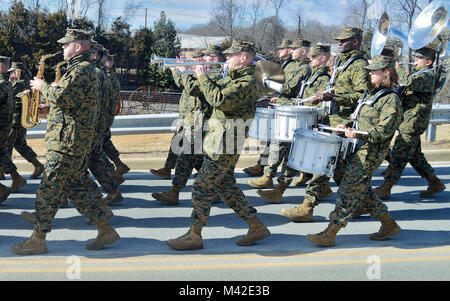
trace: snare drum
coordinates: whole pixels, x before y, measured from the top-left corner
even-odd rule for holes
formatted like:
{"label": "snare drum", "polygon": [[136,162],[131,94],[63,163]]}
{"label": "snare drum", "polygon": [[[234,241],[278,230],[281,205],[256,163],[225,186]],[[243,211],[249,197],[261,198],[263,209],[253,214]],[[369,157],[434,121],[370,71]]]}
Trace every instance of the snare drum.
{"label": "snare drum", "polygon": [[294,131],[297,129],[311,129],[317,126],[318,114],[318,108],[310,106],[299,106],[285,105],[281,106],[275,107],[275,114],[274,131],[272,131],[272,139],[283,142],[292,142],[294,139]]}
{"label": "snare drum", "polygon": [[331,177],[334,173],[343,139],[343,138],[333,134],[312,130],[296,129],[294,136],[294,140],[291,146],[288,162],[288,166],[296,170],[297,170],[314,174],[321,174]]}
{"label": "snare drum", "polygon": [[254,119],[249,130],[248,135],[251,138],[256,139],[262,141],[270,141],[271,139],[272,126],[274,119],[274,110],[270,108],[257,107]]}

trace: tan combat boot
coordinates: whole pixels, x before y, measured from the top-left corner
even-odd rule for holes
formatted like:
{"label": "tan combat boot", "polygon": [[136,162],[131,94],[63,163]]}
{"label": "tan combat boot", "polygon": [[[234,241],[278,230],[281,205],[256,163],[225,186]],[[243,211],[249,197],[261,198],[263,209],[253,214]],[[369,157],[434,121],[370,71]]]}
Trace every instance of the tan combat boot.
{"label": "tan combat boot", "polygon": [[203,249],[203,242],[202,238],[201,233],[203,227],[201,226],[195,225],[191,225],[189,231],[185,234],[175,239],[172,239],[168,240],[167,245],[176,250],[192,250]]}
{"label": "tan combat boot", "polygon": [[298,178],[293,181],[292,185],[295,186],[306,186],[306,183],[310,180],[312,179],[313,175],[308,173],[301,172]]}
{"label": "tan combat boot", "polygon": [[245,171],[243,172],[250,176],[262,176],[264,173],[264,166],[261,165],[257,163],[256,165],[246,168],[242,171]]}
{"label": "tan combat boot", "polygon": [[178,188],[172,187],[170,191],[166,192],[154,192],[152,193],[152,197],[161,202],[165,203],[169,205],[178,205],[179,201],[179,197],[180,189]]}
{"label": "tan combat boot", "polygon": [[48,252],[46,242],[46,234],[40,232],[34,231],[31,237],[28,239],[20,243],[11,245],[10,250],[16,254],[23,255],[43,254]]}
{"label": "tan combat boot", "polygon": [[297,207],[291,208],[284,208],[281,210],[281,214],[286,217],[296,222],[310,222],[312,221],[314,205],[312,203],[305,199],[301,205]]}
{"label": "tan combat boot", "polygon": [[3,185],[0,185],[0,204],[1,204],[7,199],[11,192],[10,188],[7,187]]}
{"label": "tan combat boot", "polygon": [[12,181],[11,190],[12,193],[18,192],[20,188],[24,186],[27,182],[22,176],[18,174],[17,170],[15,170],[11,172]]}
{"label": "tan combat boot", "polygon": [[124,163],[123,163],[119,157],[112,159],[113,163],[114,162],[116,169],[116,171],[123,175],[129,172],[130,170],[130,168]]}
{"label": "tan combat boot", "polygon": [[305,237],[315,244],[319,246],[330,247],[335,245],[336,236],[338,231],[342,228],[342,226],[334,223],[330,222],[327,228],[323,231],[317,234],[309,234]]}
{"label": "tan combat boot", "polygon": [[31,161],[31,162],[35,168],[33,173],[30,176],[31,179],[37,179],[44,171],[44,166],[45,165],[41,164],[36,158]]}
{"label": "tan combat boot", "polygon": [[261,189],[273,188],[273,179],[265,175],[262,176],[262,177],[248,181],[248,183],[251,187]]}
{"label": "tan combat boot", "polygon": [[115,231],[115,229],[105,220],[107,219],[103,219],[96,225],[98,232],[96,239],[91,241],[86,244],[86,249],[91,250],[98,250],[102,249],[106,246],[118,241],[120,238],[119,234]]}
{"label": "tan combat boot", "polygon": [[370,235],[370,239],[380,241],[386,240],[388,237],[393,236],[401,232],[401,229],[395,221],[390,215],[389,213],[385,213],[387,214],[383,214],[380,218],[381,224],[381,226],[378,232]]}
{"label": "tan combat boot", "polygon": [[171,169],[166,167],[164,167],[160,169],[151,169],[150,171],[153,175],[164,178],[165,179],[170,179],[171,175]]}
{"label": "tan combat boot", "polygon": [[431,176],[427,179],[429,183],[429,184],[426,191],[422,191],[420,194],[420,196],[424,198],[428,197],[432,197],[435,194],[443,191],[446,187],[436,175],[432,175],[434,176]]}
{"label": "tan combat boot", "polygon": [[287,186],[285,185],[280,183],[274,190],[264,191],[261,190],[257,190],[257,192],[261,197],[270,201],[273,203],[281,203],[284,192],[286,190]]}
{"label": "tan combat boot", "polygon": [[378,187],[373,189],[374,192],[380,199],[385,200],[389,199],[391,195],[391,190],[394,185],[394,183],[393,182],[385,181],[382,185]]}
{"label": "tan combat boot", "polygon": [[321,200],[329,197],[333,195],[333,192],[329,183],[326,183],[322,191],[318,193],[317,197]]}
{"label": "tan combat boot", "polygon": [[3,170],[0,166],[0,180],[5,180],[5,175]]}
{"label": "tan combat boot", "polygon": [[115,191],[108,192],[107,196],[103,199],[104,203],[107,205],[119,203],[124,199],[122,195],[118,189],[113,190]]}
{"label": "tan combat boot", "polygon": [[256,215],[253,215],[252,217],[245,220],[248,224],[249,225],[249,229],[246,236],[240,238],[236,240],[236,244],[240,246],[248,246],[253,245],[256,241],[261,240],[267,238],[271,234],[270,232],[264,224],[260,221]]}
{"label": "tan combat boot", "polygon": [[22,213],[21,211],[21,216],[23,219],[31,224],[34,224],[35,220],[35,212],[29,212],[23,211]]}

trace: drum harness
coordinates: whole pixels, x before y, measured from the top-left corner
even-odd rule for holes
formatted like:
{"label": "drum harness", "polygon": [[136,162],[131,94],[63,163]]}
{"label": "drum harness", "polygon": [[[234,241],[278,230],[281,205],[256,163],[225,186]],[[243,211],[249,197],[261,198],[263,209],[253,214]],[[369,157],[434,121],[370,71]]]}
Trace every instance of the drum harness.
{"label": "drum harness", "polygon": [[[382,97],[388,94],[394,93],[398,94],[397,88],[384,88],[376,93],[372,99],[365,101],[366,97],[369,92],[369,90],[366,91],[363,96],[358,102],[358,106],[351,116],[353,123],[353,128],[359,131],[359,116],[363,107],[366,105],[371,107]],[[354,139],[350,139],[349,145],[344,153],[348,156],[353,154],[361,147],[365,144],[365,141],[356,138]]]}
{"label": "drum harness", "polygon": [[[338,66],[342,63],[340,57],[337,57],[333,66],[333,72],[330,81],[327,86],[327,90],[332,88],[334,92],[334,87],[338,73],[344,72],[353,62],[359,59],[363,59],[367,62],[366,58],[360,55],[359,55],[352,57],[346,61],[346,63],[342,66]],[[328,102],[323,102],[323,103],[325,110],[328,114],[336,114],[339,112],[339,108],[336,104],[334,99]],[[329,106],[325,104],[325,103],[329,103]]]}

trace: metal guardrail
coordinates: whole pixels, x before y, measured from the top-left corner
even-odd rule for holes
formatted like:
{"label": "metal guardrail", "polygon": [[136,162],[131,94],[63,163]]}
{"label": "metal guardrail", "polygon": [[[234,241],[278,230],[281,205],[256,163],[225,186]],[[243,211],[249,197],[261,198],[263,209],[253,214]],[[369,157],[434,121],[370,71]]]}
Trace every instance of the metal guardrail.
{"label": "metal guardrail", "polygon": [[436,135],[437,125],[446,124],[450,123],[450,104],[442,104],[436,103],[438,104],[433,104],[432,114],[431,115],[427,131],[426,132],[426,140],[429,142],[434,142],[436,138]]}
{"label": "metal guardrail", "polygon": [[[165,133],[174,132],[176,129],[176,125],[179,114],[177,113],[169,113],[165,114],[132,115],[126,116],[116,116],[113,124],[111,128],[112,135],[125,135],[136,134],[159,133]],[[37,126],[27,131],[27,139],[42,138],[45,136],[47,124],[47,120],[41,120],[41,123]]]}
{"label": "metal guardrail", "polygon": [[[112,135],[146,134],[147,133],[163,133],[174,132],[176,129],[176,124],[179,114],[177,113],[166,113],[164,114],[127,115],[120,116],[116,116],[113,124],[111,128]],[[434,142],[436,138],[436,131],[437,125],[446,124],[450,123],[450,104],[434,104],[428,128],[426,134],[427,141]],[[27,131],[27,138],[42,138],[45,136],[47,121],[42,119],[40,125],[33,128]]]}

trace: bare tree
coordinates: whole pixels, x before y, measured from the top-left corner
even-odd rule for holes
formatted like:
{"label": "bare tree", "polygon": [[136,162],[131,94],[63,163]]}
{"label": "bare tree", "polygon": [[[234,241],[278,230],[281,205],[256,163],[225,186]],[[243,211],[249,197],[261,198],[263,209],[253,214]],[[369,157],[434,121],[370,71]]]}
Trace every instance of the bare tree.
{"label": "bare tree", "polygon": [[275,16],[277,19],[279,16],[279,12],[281,8],[285,2],[285,0],[269,0],[269,1],[273,6],[275,13],[274,17]]}
{"label": "bare tree", "polygon": [[125,5],[124,14],[123,12],[122,20],[126,23],[134,17],[136,12],[139,7],[139,4],[134,0],[128,0],[126,4]]}
{"label": "bare tree", "polygon": [[212,6],[212,14],[213,24],[218,27],[225,36],[231,40],[237,35],[237,29],[242,23],[244,15],[245,5],[242,0],[214,0]]}

